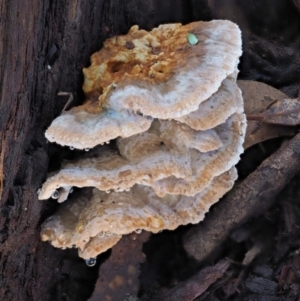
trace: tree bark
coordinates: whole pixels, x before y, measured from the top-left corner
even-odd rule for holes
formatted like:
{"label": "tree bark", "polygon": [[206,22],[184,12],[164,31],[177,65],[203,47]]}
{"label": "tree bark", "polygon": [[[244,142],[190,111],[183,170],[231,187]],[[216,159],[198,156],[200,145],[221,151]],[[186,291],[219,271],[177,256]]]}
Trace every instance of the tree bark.
{"label": "tree bark", "polygon": [[54,117],[58,115],[65,101],[55,96],[59,90],[74,92],[76,101],[81,95],[80,88],[82,80],[81,68],[89,63],[89,55],[100,47],[105,35],[103,17],[104,1],[14,1],[4,0],[0,6],[0,36],[3,43],[0,43],[0,75],[1,89],[0,108],[1,114],[0,118],[1,150],[0,156],[1,202],[0,225],[0,270],[0,300],[60,300],[59,284],[62,280],[61,266],[65,255],[48,244],[41,243],[39,237],[39,225],[43,217],[44,203],[37,200],[37,190],[46,176],[48,165],[47,144],[43,133]]}

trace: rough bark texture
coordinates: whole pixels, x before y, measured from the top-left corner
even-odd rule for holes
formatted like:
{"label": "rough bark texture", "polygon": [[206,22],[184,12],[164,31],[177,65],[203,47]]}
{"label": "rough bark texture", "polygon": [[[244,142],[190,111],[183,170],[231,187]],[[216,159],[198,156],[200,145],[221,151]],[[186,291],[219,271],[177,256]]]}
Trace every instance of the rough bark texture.
{"label": "rough bark texture", "polygon": [[[0,233],[1,272],[0,285],[0,300],[60,300],[57,284],[62,282],[63,275],[61,269],[64,254],[39,241],[39,223],[42,217],[44,203],[38,201],[36,192],[46,175],[48,166],[47,145],[44,136],[45,129],[62,108],[65,100],[55,96],[59,90],[79,92],[82,80],[81,68],[88,63],[90,53],[99,48],[104,37],[103,23],[99,22],[103,15],[104,4],[100,1],[5,1],[0,6],[0,35],[3,42],[0,49],[0,79],[1,85],[0,122],[1,144],[0,167],[3,171],[3,187],[1,198]],[[57,51],[53,57],[46,54],[56,46]],[[52,69],[48,70],[47,65],[52,65]]]}
{"label": "rough bark texture", "polygon": [[[87,270],[77,258],[75,252],[54,250],[49,244],[39,242],[39,225],[54,207],[51,202],[38,202],[36,192],[45,178],[48,169],[54,169],[67,150],[47,144],[43,133],[50,123],[61,111],[67,99],[55,96],[58,91],[73,92],[75,105],[84,99],[81,90],[82,78],[81,68],[89,65],[89,56],[101,47],[102,42],[107,37],[126,32],[132,24],[137,24],[148,29],[165,22],[181,22],[186,23],[196,20],[208,20],[214,18],[227,18],[238,22],[246,34],[245,45],[248,46],[242,65],[242,74],[244,78],[259,79],[284,89],[291,96],[295,96],[299,57],[290,55],[299,46],[298,29],[300,21],[297,14],[288,1],[252,1],[222,0],[218,1],[200,0],[126,0],[54,1],[47,0],[41,1],[1,0],[0,5],[0,138],[0,196],[0,300],[10,301],[43,300],[86,300],[91,293],[97,276],[97,271]],[[280,37],[275,53],[266,38],[273,35]],[[266,19],[266,9],[271,8],[267,16],[275,25],[269,28]],[[224,9],[230,4],[239,9],[238,13]],[[279,16],[288,16],[284,22],[292,24],[286,33],[283,22],[284,18]],[[250,67],[252,61],[256,61],[255,68]],[[251,18],[257,25],[251,27]]]}

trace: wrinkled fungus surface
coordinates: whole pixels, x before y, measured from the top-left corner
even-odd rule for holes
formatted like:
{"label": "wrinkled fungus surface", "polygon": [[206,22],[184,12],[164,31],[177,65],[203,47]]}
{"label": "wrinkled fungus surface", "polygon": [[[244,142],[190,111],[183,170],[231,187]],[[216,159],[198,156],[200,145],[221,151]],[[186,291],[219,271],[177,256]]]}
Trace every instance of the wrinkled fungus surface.
{"label": "wrinkled fungus surface", "polygon": [[94,187],[87,188],[61,205],[57,213],[47,219],[42,225],[41,238],[59,248],[77,247],[82,258],[93,258],[116,244],[123,235],[144,230],[156,233],[165,229],[172,230],[181,225],[200,222],[212,204],[218,201],[233,185],[238,175],[234,166],[238,161],[242,152],[246,126],[242,95],[236,83],[237,67],[241,53],[241,34],[239,28],[232,22],[221,20],[207,22],[196,22],[183,26],[179,24],[162,25],[148,32],[133,25],[128,34],[108,39],[100,51],[92,55],[90,67],[84,69],[84,82],[83,87],[86,97],[85,103],[66,112],[53,121],[45,134],[49,141],[79,149],[89,149],[116,139],[117,150],[100,145],[93,153],[75,161],[62,164],[60,170],[46,180],[39,192],[39,199],[57,198],[59,202],[65,201],[72,187]]}

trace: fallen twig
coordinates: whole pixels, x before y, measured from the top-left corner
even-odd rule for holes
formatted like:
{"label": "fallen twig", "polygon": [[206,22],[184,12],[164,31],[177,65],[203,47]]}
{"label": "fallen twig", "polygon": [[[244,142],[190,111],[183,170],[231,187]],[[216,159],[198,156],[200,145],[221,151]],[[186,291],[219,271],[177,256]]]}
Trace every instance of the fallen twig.
{"label": "fallen twig", "polygon": [[160,294],[154,297],[151,301],[192,301],[206,291],[208,287],[212,284],[224,274],[230,265],[229,261],[225,260],[220,260],[215,266],[203,268],[202,270],[188,280],[179,284],[165,293],[164,294]]}
{"label": "fallen twig", "polygon": [[300,171],[300,134],[298,134],[267,159],[235,189],[230,193],[209,213],[204,222],[189,230],[184,237],[184,246],[188,253],[200,261],[204,260],[208,256],[227,238],[231,231],[243,224],[248,218],[265,212],[273,202],[276,196],[285,186],[291,179],[295,175]]}
{"label": "fallen twig", "polygon": [[62,114],[65,110],[66,112],[66,110],[72,102],[74,98],[73,95],[73,93],[69,92],[63,92],[61,91],[56,94],[59,96],[69,96],[67,103],[65,105],[62,110]]}

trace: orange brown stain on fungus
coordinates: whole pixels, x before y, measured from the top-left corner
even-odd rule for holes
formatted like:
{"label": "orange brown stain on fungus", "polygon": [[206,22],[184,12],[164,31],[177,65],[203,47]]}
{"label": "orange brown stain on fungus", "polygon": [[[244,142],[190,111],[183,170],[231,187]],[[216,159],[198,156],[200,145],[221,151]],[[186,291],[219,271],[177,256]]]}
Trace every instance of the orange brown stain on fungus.
{"label": "orange brown stain on fungus", "polygon": [[122,87],[133,82],[147,82],[153,84],[166,82],[177,68],[185,64],[190,55],[182,55],[182,51],[193,46],[187,44],[187,35],[192,26],[181,26],[181,24],[175,24],[166,30],[161,30],[155,29],[149,32],[142,30],[138,30],[137,26],[132,27],[128,34],[121,36],[111,38],[105,41],[103,48],[91,56],[91,66],[83,69],[84,77],[85,78],[83,88],[87,98],[89,98],[93,95],[100,97],[100,104],[102,108],[105,104],[104,100],[111,91],[111,85],[114,83]]}

